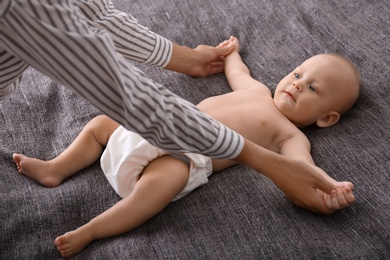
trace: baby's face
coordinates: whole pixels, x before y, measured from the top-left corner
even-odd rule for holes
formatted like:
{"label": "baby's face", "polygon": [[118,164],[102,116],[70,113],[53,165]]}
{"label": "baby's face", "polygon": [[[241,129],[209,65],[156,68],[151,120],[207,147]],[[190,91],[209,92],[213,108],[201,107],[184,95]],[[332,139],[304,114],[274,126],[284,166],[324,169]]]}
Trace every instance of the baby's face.
{"label": "baby's face", "polygon": [[319,122],[317,121],[325,117],[332,111],[338,113],[349,94],[354,90],[350,87],[353,76],[353,71],[349,65],[338,57],[330,55],[322,54],[308,59],[280,81],[275,91],[274,101],[279,110],[295,124],[300,127],[311,125]]}

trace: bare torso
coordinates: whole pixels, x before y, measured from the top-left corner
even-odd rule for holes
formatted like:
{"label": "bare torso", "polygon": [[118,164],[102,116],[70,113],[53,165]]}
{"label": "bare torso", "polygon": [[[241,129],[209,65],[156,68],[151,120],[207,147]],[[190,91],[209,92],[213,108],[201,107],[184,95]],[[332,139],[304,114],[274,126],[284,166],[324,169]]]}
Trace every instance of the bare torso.
{"label": "bare torso", "polygon": [[[274,104],[270,91],[258,87],[231,92],[217,96],[208,98],[198,104],[198,108],[204,112],[240,134],[246,138],[265,148],[273,151],[279,153],[281,144],[285,141],[297,135],[303,135],[303,133],[288,120],[278,109]],[[225,160],[213,160],[214,173],[237,163]]]}

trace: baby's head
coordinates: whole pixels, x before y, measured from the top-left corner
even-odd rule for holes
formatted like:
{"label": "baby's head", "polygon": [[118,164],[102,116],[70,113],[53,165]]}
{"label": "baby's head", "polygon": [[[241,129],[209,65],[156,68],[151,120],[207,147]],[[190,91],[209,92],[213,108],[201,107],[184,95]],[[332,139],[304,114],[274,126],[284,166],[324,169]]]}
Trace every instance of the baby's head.
{"label": "baby's head", "polygon": [[295,124],[299,127],[303,127],[316,124],[320,127],[327,127],[336,123],[340,117],[351,108],[358,98],[360,86],[360,78],[358,73],[353,64],[343,57],[335,54],[319,54],[308,59],[280,81],[275,91],[274,100],[275,104],[281,112]]}

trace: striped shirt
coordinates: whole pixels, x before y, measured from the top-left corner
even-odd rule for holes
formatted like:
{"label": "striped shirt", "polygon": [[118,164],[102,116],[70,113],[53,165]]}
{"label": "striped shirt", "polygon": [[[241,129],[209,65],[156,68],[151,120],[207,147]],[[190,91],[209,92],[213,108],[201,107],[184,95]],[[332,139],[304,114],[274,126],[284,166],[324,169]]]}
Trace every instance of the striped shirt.
{"label": "striped shirt", "polygon": [[62,0],[41,0],[37,1],[27,0],[0,0],[0,99],[12,92],[19,84],[24,71],[29,65],[60,83],[70,88],[89,101],[103,112],[130,130],[138,133],[155,146],[174,152],[190,152],[199,153],[216,158],[229,159],[237,157],[242,150],[244,141],[240,135],[200,111],[192,104],[175,95],[161,85],[154,82],[141,71],[127,62],[127,59],[155,66],[163,67],[168,64],[172,53],[172,43],[142,26],[130,15],[116,10],[109,0],[82,1]]}

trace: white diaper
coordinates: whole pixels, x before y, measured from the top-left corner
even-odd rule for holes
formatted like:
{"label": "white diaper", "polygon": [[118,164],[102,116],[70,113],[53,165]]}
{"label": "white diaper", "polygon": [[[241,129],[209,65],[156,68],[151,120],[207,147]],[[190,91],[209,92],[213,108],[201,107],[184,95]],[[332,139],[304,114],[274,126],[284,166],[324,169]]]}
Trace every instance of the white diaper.
{"label": "white diaper", "polygon": [[[115,131],[110,138],[106,147],[101,157],[101,167],[107,179],[118,195],[123,198],[131,193],[138,179],[144,168],[151,161],[158,157],[169,153],[154,146],[149,143],[139,135],[126,129],[120,125]],[[196,188],[207,183],[208,179],[212,172],[212,164],[210,158],[202,155],[190,153],[184,153],[190,160],[190,165],[189,178],[186,186],[172,201],[177,200],[186,195]]]}

